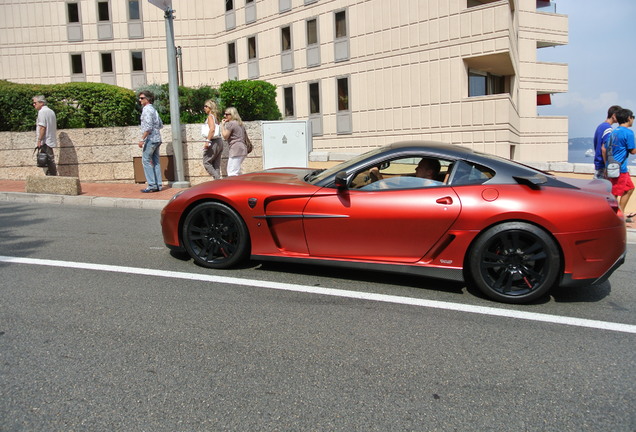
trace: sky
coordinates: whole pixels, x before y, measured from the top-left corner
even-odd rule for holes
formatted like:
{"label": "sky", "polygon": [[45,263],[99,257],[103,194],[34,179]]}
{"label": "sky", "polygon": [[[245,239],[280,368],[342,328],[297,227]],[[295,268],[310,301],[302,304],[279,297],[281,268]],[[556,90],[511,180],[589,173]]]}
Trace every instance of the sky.
{"label": "sky", "polygon": [[606,119],[608,108],[612,105],[618,105],[636,112],[636,0],[553,0],[556,4],[556,13],[569,16],[569,45],[538,49],[537,61],[564,63],[569,65],[568,92],[552,95],[552,105],[538,108],[541,116],[569,116],[569,138],[591,137],[598,125]]}

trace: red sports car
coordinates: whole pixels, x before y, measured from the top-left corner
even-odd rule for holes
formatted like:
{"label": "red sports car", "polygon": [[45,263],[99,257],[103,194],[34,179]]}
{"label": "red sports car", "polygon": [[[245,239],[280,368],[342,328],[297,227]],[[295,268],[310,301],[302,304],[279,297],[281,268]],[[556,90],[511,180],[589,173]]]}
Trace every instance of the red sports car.
{"label": "red sports car", "polygon": [[475,286],[491,299],[511,303],[524,303],[545,295],[551,287],[588,285],[603,281],[624,262],[626,247],[625,223],[608,181],[561,178],[509,160],[452,145],[424,142],[402,142],[376,149],[329,169],[277,168],[205,183],[178,193],[163,209],[161,222],[165,244],[171,249],[185,251],[200,265],[212,268],[229,268],[246,259],[288,261],[342,266],[412,274],[464,282]]}

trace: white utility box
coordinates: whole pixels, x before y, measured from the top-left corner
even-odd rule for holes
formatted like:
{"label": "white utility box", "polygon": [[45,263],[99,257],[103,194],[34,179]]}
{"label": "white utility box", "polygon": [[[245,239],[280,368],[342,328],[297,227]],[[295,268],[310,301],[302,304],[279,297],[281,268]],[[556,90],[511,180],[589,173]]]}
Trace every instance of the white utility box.
{"label": "white utility box", "polygon": [[311,124],[309,121],[294,120],[290,121],[266,121],[262,122],[262,149],[263,155],[262,160],[264,169],[282,167],[308,167],[309,157],[313,145],[312,138]]}

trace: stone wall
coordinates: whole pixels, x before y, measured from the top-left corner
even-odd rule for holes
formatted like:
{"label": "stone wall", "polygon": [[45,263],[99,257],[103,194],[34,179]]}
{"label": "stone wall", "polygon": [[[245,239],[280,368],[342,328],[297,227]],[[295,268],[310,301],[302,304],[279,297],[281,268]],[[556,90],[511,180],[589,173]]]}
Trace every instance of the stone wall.
{"label": "stone wall", "polygon": [[[131,183],[135,182],[134,158],[141,158],[141,150],[137,144],[141,136],[138,126],[116,128],[78,129],[58,130],[58,146],[55,150],[59,176],[77,177],[83,182],[112,182]],[[33,150],[35,143],[35,131],[29,132],[0,132],[0,179],[17,180],[24,180],[31,175],[42,175],[42,169],[37,167]],[[202,166],[202,155],[203,139],[200,134],[200,125],[182,125],[182,135],[184,154],[184,168],[185,180],[194,185],[212,179]],[[254,150],[243,163],[243,172],[249,172],[262,170],[262,131],[260,122],[246,122],[245,126],[254,145]],[[592,164],[573,164],[565,162],[526,162],[526,164],[545,171],[593,176],[594,169]],[[357,153],[314,151],[309,156],[310,166],[325,167],[356,156]],[[163,145],[160,150],[162,156],[173,155],[171,127],[167,124],[162,130]],[[227,163],[227,143],[223,154],[222,171],[225,176]],[[636,177],[636,166],[629,166],[631,175]]]}
{"label": "stone wall", "polygon": [[[77,177],[83,182],[112,182],[131,183],[135,182],[134,158],[141,157],[141,149],[137,146],[141,135],[138,126],[116,128],[72,129],[58,131],[58,146],[55,150],[59,176]],[[24,180],[31,175],[42,175],[43,169],[36,166],[34,150],[35,144],[35,131],[28,132],[0,132],[0,179]],[[192,184],[197,184],[212,179],[202,165],[203,138],[200,133],[200,125],[182,125],[182,135],[184,158],[184,179]],[[261,122],[246,122],[245,126],[255,149],[243,162],[243,172],[249,172],[262,170]],[[162,130],[162,145],[160,150],[161,156],[174,155],[170,125],[166,125]],[[223,154],[222,169],[225,176],[227,163],[227,143]]]}

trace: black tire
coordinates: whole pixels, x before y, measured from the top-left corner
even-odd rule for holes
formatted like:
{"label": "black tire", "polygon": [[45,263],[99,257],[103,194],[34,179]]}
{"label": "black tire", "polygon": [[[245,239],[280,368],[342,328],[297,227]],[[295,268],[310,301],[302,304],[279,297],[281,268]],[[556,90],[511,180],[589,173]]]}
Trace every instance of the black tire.
{"label": "black tire", "polygon": [[188,254],[200,265],[211,268],[229,268],[246,259],[249,253],[250,241],[248,231],[241,217],[231,208],[223,204],[215,202],[207,202],[198,205],[189,212],[184,222],[182,232],[183,243]]}
{"label": "black tire", "polygon": [[490,228],[480,235],[470,250],[468,264],[470,278],[485,295],[492,299],[507,303],[526,303],[545,295],[556,283],[559,277],[561,265],[560,251],[552,237],[536,226],[521,222],[507,222]]}

